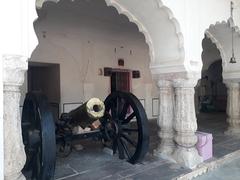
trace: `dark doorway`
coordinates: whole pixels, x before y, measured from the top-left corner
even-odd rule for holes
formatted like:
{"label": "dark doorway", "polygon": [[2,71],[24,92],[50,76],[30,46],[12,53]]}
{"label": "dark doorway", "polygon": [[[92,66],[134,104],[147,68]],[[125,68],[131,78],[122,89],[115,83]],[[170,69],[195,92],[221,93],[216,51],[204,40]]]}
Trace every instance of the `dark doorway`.
{"label": "dark doorway", "polygon": [[122,71],[112,71],[111,78],[111,92],[117,91],[130,92],[131,90],[131,79],[130,72]]}
{"label": "dark doorway", "polygon": [[47,97],[51,107],[53,113],[55,118],[58,119],[59,114],[60,94],[60,66],[59,64],[41,63],[35,63],[31,62],[30,64],[29,62],[28,75],[28,92],[33,91],[38,91],[44,93]]}
{"label": "dark doorway", "polygon": [[196,94],[198,94],[199,104],[199,108],[200,112],[210,113],[211,112],[226,112],[227,100],[227,89],[224,83],[223,84],[222,71],[222,60],[219,60],[211,64],[207,70],[202,72],[202,77],[200,82],[200,86],[198,88],[199,92]]}

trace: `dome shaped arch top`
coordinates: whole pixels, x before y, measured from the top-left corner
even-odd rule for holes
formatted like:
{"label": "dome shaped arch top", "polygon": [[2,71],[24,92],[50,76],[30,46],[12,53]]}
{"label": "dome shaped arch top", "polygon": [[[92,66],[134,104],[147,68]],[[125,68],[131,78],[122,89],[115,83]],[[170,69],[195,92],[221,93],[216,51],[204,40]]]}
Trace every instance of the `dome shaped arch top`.
{"label": "dome shaped arch top", "polygon": [[[159,66],[169,64],[184,64],[184,58],[185,54],[184,45],[183,35],[180,29],[180,26],[177,19],[174,16],[171,10],[163,4],[162,0],[130,0],[105,0],[106,4],[113,7],[117,10],[119,14],[122,14],[128,17],[129,21],[135,23],[140,31],[144,34],[145,40],[149,47],[149,51],[151,62],[151,66]],[[62,0],[36,0],[36,8],[40,10],[45,2],[53,2],[57,3]]]}

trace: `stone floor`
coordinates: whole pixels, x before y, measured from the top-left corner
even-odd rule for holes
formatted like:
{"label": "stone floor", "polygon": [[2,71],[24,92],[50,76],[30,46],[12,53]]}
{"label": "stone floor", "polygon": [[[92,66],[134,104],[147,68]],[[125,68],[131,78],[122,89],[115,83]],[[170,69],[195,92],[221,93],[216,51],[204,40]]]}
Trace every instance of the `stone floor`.
{"label": "stone floor", "polygon": [[157,131],[158,129],[156,120],[152,120],[150,123],[151,130],[152,128],[150,139],[150,150],[146,158],[141,164],[133,165],[129,163],[124,160],[119,160],[117,156],[113,156],[103,152],[101,143],[96,142],[92,141],[81,141],[85,148],[84,150],[77,152],[76,151],[66,158],[58,158],[57,163],[55,178],[59,180],[73,180],[77,179],[86,180],[103,180],[129,179],[135,179],[139,180],[144,179],[158,180],[160,176],[162,180],[168,180],[186,172],[188,172],[191,170],[182,168],[175,164],[172,164],[162,159],[159,159],[153,156],[152,155],[153,151],[157,146],[159,139],[157,135]]}
{"label": "stone floor", "polygon": [[215,170],[201,176],[197,178],[194,179],[197,180],[239,180],[240,178],[240,158],[235,160],[230,163],[226,164],[219,168]]}
{"label": "stone floor", "polygon": [[227,129],[226,117],[225,113],[212,113],[210,114],[206,113],[204,114],[200,114],[198,117],[198,130],[201,131],[211,133],[213,134],[213,154],[214,158],[218,158],[235,151],[240,149],[240,142],[239,144],[240,139],[238,138],[224,135],[224,131],[228,130]]}
{"label": "stone floor", "polygon": [[[105,179],[109,180],[124,179],[130,180],[134,179],[139,180],[153,180],[158,179],[165,180],[169,180],[180,175],[181,174],[190,172],[190,169],[182,168],[177,165],[164,160],[156,158],[152,154],[160,140],[157,135],[158,128],[156,120],[151,120],[150,123],[151,132],[150,137],[150,151],[142,164],[132,165],[122,160],[119,160],[117,156],[112,156],[102,151],[102,146],[99,142],[90,141],[82,142],[85,148],[85,149],[79,152],[75,151],[66,158],[57,158],[55,177],[58,180],[73,180],[77,179],[86,180],[101,180]],[[225,136],[223,133],[226,129],[227,125],[225,119],[226,118],[224,113],[214,113],[212,114],[199,114],[198,119],[199,131],[201,131],[213,133],[213,140],[214,158],[218,158],[234,151],[240,149],[239,139]]]}

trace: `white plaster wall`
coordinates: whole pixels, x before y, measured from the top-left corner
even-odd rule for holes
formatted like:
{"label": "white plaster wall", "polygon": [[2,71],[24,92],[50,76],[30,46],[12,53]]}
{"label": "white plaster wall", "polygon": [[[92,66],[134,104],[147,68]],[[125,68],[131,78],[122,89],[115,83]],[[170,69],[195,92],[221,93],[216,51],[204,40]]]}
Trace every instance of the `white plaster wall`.
{"label": "white plaster wall", "polygon": [[[61,108],[63,103],[76,102],[81,102],[86,100],[91,97],[95,96],[104,100],[110,92],[110,77],[106,77],[98,75],[99,68],[107,67],[120,68],[117,64],[118,58],[123,58],[125,61],[124,69],[140,70],[141,74],[141,79],[132,79],[132,92],[140,99],[145,99],[147,113],[150,118],[152,114],[152,98],[158,97],[156,88],[152,80],[149,65],[150,64],[149,49],[145,41],[143,34],[139,32],[136,26],[128,21],[126,17],[122,15],[120,16],[114,8],[99,5],[102,10],[103,14],[92,13],[92,9],[87,9],[84,11],[85,6],[78,7],[80,2],[54,4],[50,3],[42,9],[47,14],[39,19],[35,25],[35,27],[40,43],[34,51],[30,61],[39,62],[60,63]],[[27,90],[23,88],[22,95]],[[109,16],[114,18],[108,19]],[[42,37],[45,33],[45,38]]]}
{"label": "white plaster wall", "polygon": [[[0,179],[4,179],[4,150],[3,152],[4,147],[4,143],[3,138],[4,140],[3,127],[3,68],[3,54],[4,52],[2,48],[3,44],[4,43],[0,43],[0,75]],[[0,10],[0,20],[2,20],[3,14]],[[0,35],[0,38],[2,38],[2,32]]]}
{"label": "white plaster wall", "polygon": [[[1,67],[0,74],[0,179],[4,179],[4,157],[3,146],[4,148],[3,137],[4,135],[3,134],[4,130],[3,132],[3,74],[2,67],[3,64],[2,53],[0,49],[0,56],[1,54],[0,61],[0,69]],[[2,15],[0,12],[0,16]]]}
{"label": "white plaster wall", "polygon": [[[202,64],[201,58],[202,48],[201,44],[205,34],[205,32],[211,24],[225,20],[226,21],[230,16],[230,4],[231,0],[177,0],[179,1],[171,0],[154,0],[141,2],[135,7],[136,1],[113,0],[107,1],[111,5],[118,8],[121,13],[125,13],[132,15],[142,23],[147,30],[152,39],[156,39],[159,44],[155,44],[153,40],[153,48],[156,55],[154,61],[152,69],[152,74],[185,71],[190,72],[194,71],[197,72],[201,72]],[[172,40],[174,32],[178,42],[178,54],[174,58],[170,56],[162,56],[161,52],[157,50],[165,44],[167,48],[166,54],[177,52],[176,49],[171,49],[170,53],[168,43],[173,43],[173,47],[177,41]],[[237,25],[240,24],[240,20],[238,10],[240,8],[240,4],[239,0],[235,0],[234,20]],[[165,33],[165,35],[162,39],[160,33],[155,34],[150,30],[159,29],[158,32],[161,32],[161,27],[163,33],[167,29],[169,29],[169,33]],[[165,22],[163,18],[167,16],[169,21]],[[155,22],[162,22],[160,23],[151,23],[150,19]],[[174,27],[174,31],[172,31],[171,27]],[[157,53],[161,54],[158,57]],[[163,44],[159,43],[163,41]]]}
{"label": "white plaster wall", "polygon": [[[147,0],[149,1],[141,0],[105,0],[108,6],[112,6],[117,9],[118,12],[127,16],[130,21],[135,23],[138,27],[140,31],[145,35],[146,41],[150,48],[151,70],[153,74],[167,73],[170,71],[178,72],[185,71],[184,66],[184,56],[183,37],[179,26],[178,21],[171,12],[171,10],[163,4],[161,0]],[[49,1],[57,3],[62,2],[58,0],[37,0],[37,8],[41,9],[44,4]],[[88,0],[87,3],[98,3],[104,0]]]}
{"label": "white plaster wall", "polygon": [[[172,0],[163,0],[164,4],[170,8],[173,12],[174,16],[178,19],[184,39],[185,56],[185,60],[189,62],[192,61],[193,66],[189,69],[200,71],[201,69],[201,54],[202,50],[201,43],[204,37],[205,31],[211,24],[215,24],[218,20],[220,22],[224,20],[226,21],[230,16],[230,0],[183,0],[178,1]],[[239,13],[236,8],[234,16],[236,24],[240,24]],[[235,0],[236,7],[240,6],[239,5],[239,0]],[[199,63],[193,63],[197,61]]]}
{"label": "white plaster wall", "polygon": [[1,37],[1,41],[4,42],[4,46],[1,47],[4,54],[15,54],[30,57],[31,54],[33,49],[36,45],[37,43],[37,39],[33,29],[33,22],[37,17],[34,0],[30,0],[32,1],[2,1],[1,4],[1,10],[2,16],[1,23],[1,27],[5,27],[1,29],[1,33],[5,35]]}
{"label": "white plaster wall", "polygon": [[[201,42],[204,37],[205,31],[212,24],[214,24],[219,21],[227,20],[230,16],[230,0],[177,0],[179,1],[171,0],[151,0],[147,1],[143,0],[106,0],[108,5],[116,7],[119,12],[127,15],[130,20],[136,23],[142,32],[144,33],[151,50],[152,65],[151,65],[153,74],[163,73],[167,73],[171,71],[177,72],[186,71],[190,72],[193,71],[200,72],[202,67],[201,56],[202,49]],[[37,0],[37,7],[40,8],[44,1],[50,1],[59,2],[59,0]],[[237,12],[233,14],[236,24],[240,24],[240,17]],[[239,0],[235,0],[236,12],[240,5]]]}
{"label": "white plaster wall", "polygon": [[235,23],[239,28],[240,26],[240,12],[239,14],[240,10],[240,0],[235,0],[233,1],[234,3],[234,9],[233,14]]}

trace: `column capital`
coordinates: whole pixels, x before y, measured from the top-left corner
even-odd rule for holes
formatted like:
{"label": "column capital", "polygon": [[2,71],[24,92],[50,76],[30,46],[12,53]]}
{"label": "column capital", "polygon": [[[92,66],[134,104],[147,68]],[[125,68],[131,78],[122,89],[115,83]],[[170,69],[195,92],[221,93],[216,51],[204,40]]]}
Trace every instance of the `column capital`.
{"label": "column capital", "polygon": [[19,55],[14,55],[11,54],[7,55],[3,55],[3,80],[4,86],[20,86],[23,84],[24,80],[24,74],[28,68],[28,64],[27,59],[29,58]]}
{"label": "column capital", "polygon": [[229,82],[225,81],[224,83],[228,89],[232,88],[233,89],[237,89],[235,88],[239,89],[240,88],[240,84],[237,82]]}
{"label": "column capital", "polygon": [[194,88],[197,84],[198,80],[197,78],[193,78],[191,79],[177,79],[173,80],[173,86],[176,88]]}
{"label": "column capital", "polygon": [[158,80],[157,82],[157,86],[160,88],[169,88],[173,87],[173,85],[172,81],[166,80],[160,79],[162,80]]}

